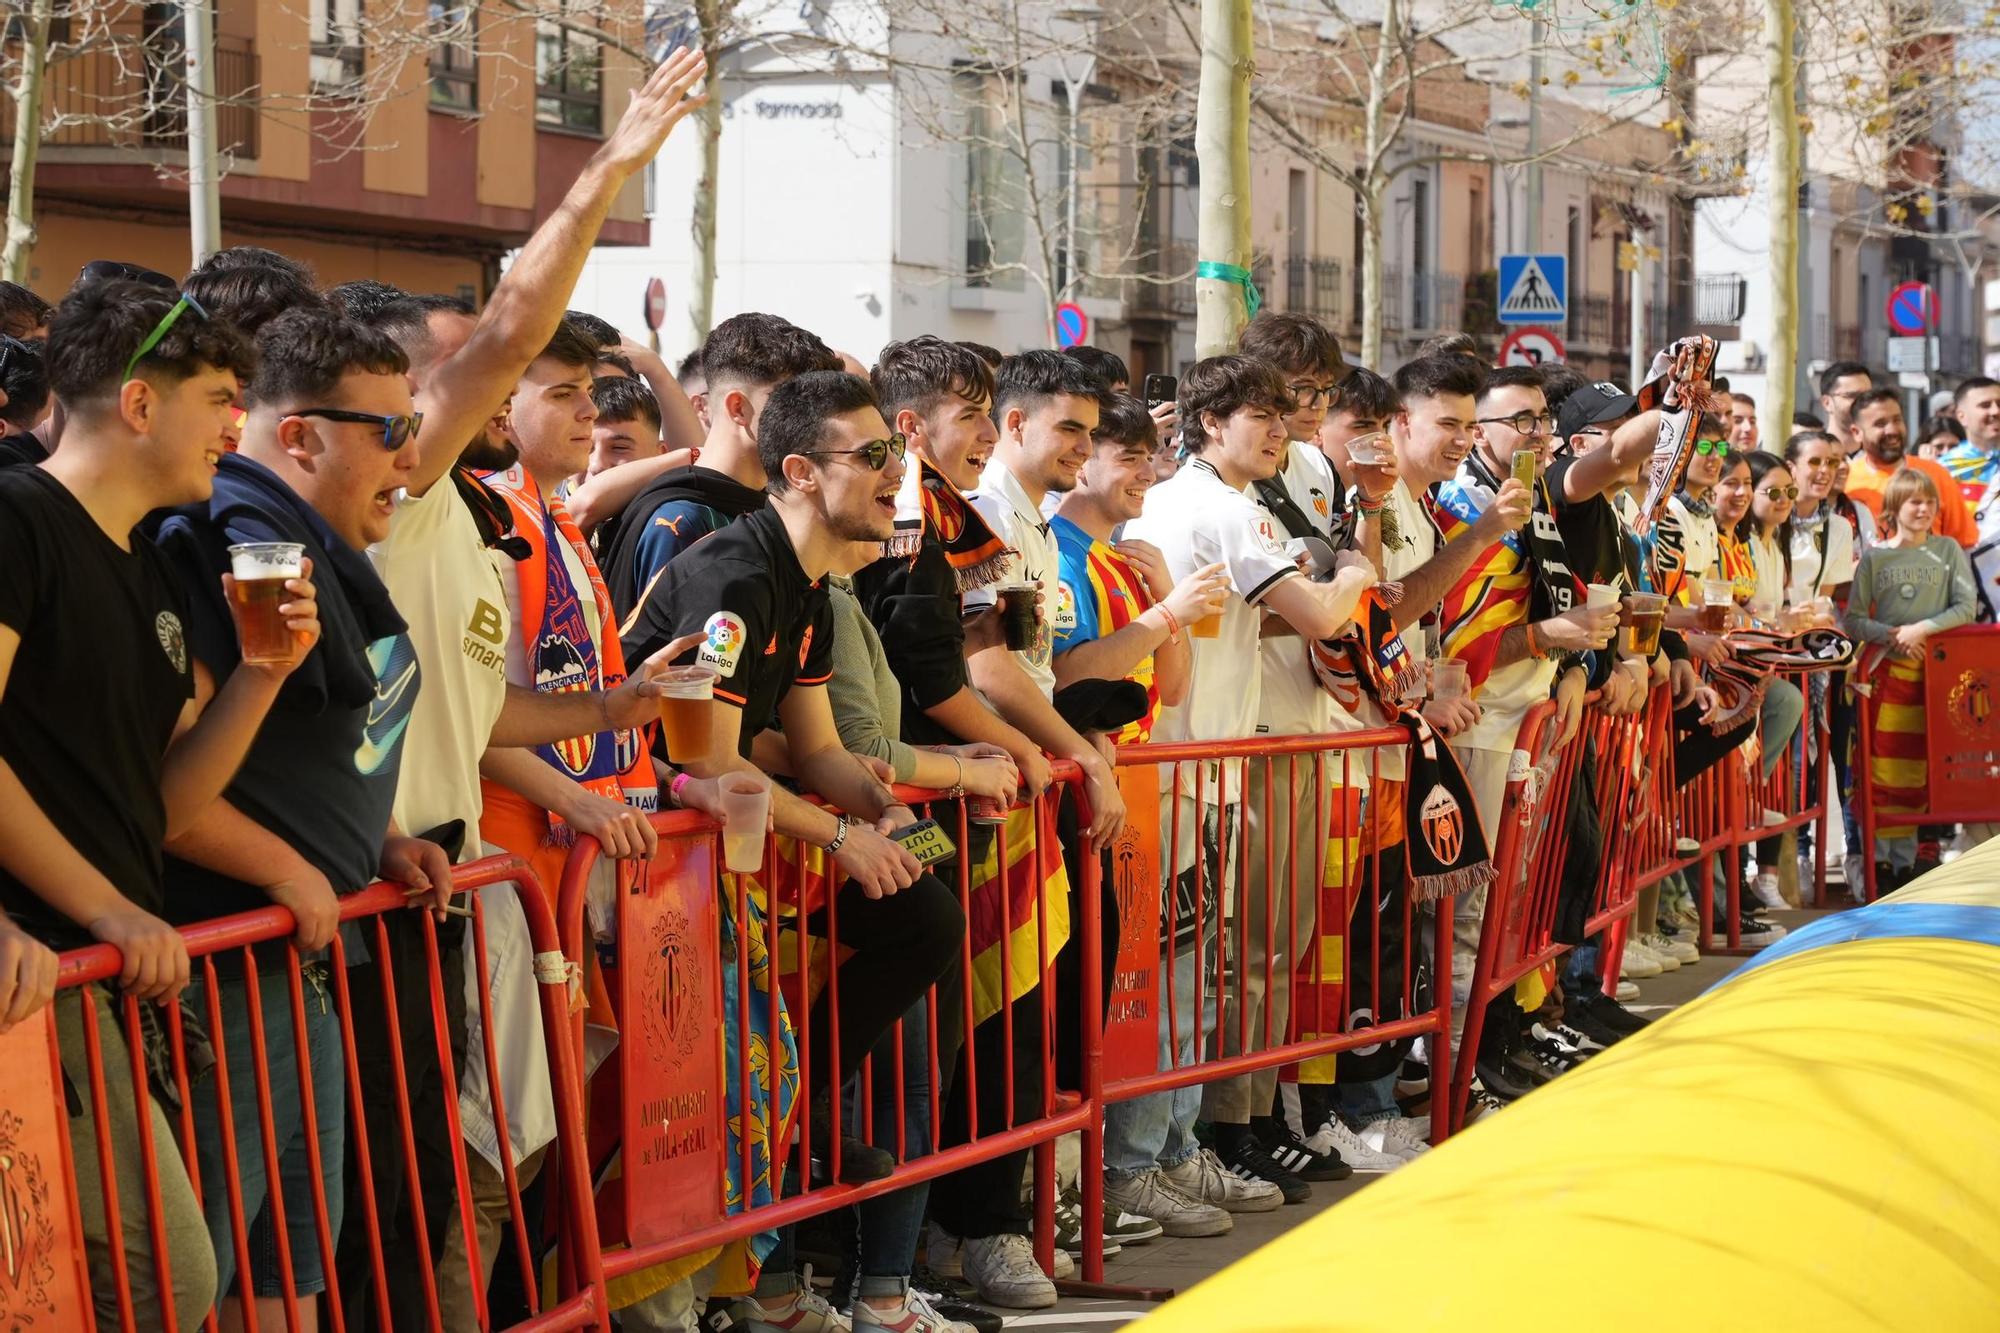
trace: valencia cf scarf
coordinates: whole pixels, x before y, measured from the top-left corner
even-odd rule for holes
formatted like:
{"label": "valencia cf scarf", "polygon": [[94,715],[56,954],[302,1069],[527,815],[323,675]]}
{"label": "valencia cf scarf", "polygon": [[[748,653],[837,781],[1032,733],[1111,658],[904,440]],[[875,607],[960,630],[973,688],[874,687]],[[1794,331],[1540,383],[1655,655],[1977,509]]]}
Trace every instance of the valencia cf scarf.
{"label": "valencia cf scarf", "polygon": [[1790,636],[1762,629],[1731,630],[1724,639],[1730,656],[1709,670],[1708,682],[1718,695],[1719,705],[1707,723],[1715,735],[1723,735],[1756,714],[1773,674],[1782,671],[1845,669],[1855,658],[1855,641],[1836,629],[1814,629]]}
{"label": "valencia cf scarf", "polygon": [[907,560],[915,557],[926,527],[937,537],[955,574],[960,594],[988,585],[1001,577],[1011,551],[952,483],[913,451],[897,496],[895,533],[885,544],[885,556]]}
{"label": "valencia cf scarf", "polygon": [[[518,466],[488,478],[491,488],[513,509],[516,532],[532,552],[515,566],[520,588],[519,616],[514,631],[526,645],[532,690],[541,694],[583,692],[616,688],[627,677],[613,607],[585,538],[558,499],[543,500],[533,480]],[[533,747],[536,754],[562,774],[594,793],[648,811],[658,809],[657,789],[640,729],[598,732]],[[577,589],[560,551],[567,544],[588,576],[588,588]],[[549,841],[565,846],[575,836],[560,817],[548,811]],[[593,637],[581,598],[595,599],[603,644]]]}
{"label": "valencia cf scarf", "polygon": [[1705,391],[1698,397],[1696,385],[1706,385],[1716,357],[1717,343],[1709,337],[1699,335],[1679,339],[1655,356],[1648,379],[1638,392],[1638,411],[1661,410],[1650,471],[1650,485],[1634,522],[1634,531],[1643,535],[1659,517],[1671,497],[1677,492],[1692,460],[1697,422],[1708,401]]}

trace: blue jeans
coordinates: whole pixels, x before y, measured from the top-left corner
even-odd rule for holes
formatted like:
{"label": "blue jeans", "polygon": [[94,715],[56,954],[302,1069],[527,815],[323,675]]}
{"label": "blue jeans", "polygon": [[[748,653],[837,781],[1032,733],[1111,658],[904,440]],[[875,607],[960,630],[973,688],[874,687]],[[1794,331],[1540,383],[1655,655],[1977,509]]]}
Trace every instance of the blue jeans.
{"label": "blue jeans", "polygon": [[[865,1201],[857,1206],[858,1285],[853,1293],[860,1297],[900,1296],[908,1289],[929,1193],[929,1181]],[[904,1161],[914,1161],[928,1154],[932,1116],[927,1007],[921,999],[902,1018],[902,1081],[905,1124],[903,1137]],[[872,1143],[893,1153],[897,1150],[895,1033],[891,1031],[874,1048],[872,1070],[873,1112]],[[861,1097],[858,1077],[847,1103],[853,1137],[861,1137]],[[940,1051],[941,1079],[950,1076],[951,1060],[948,1053]],[[940,1004],[952,1002],[952,995],[941,995]]]}
{"label": "blue jeans", "polygon": [[[1105,1108],[1105,1175],[1118,1180],[1130,1180],[1158,1166],[1172,1168],[1195,1156],[1199,1148],[1192,1131],[1202,1104],[1202,1087],[1197,1084],[1111,1104]],[[1196,1056],[1196,951],[1191,948],[1176,954],[1173,962],[1175,1022],[1180,1036],[1177,1064],[1167,1019],[1166,995],[1159,994],[1160,1030],[1160,1070],[1188,1065]],[[1213,999],[1201,997],[1201,1037],[1213,1031],[1216,1016]],[[1212,974],[1202,979],[1213,985]]]}
{"label": "blue jeans", "polygon": [[1402,1111],[1395,1099],[1394,1090],[1397,1074],[1390,1073],[1378,1079],[1357,1083],[1337,1082],[1333,1085],[1337,1106],[1343,1118],[1351,1124],[1358,1126],[1402,1116]]}
{"label": "blue jeans", "polygon": [[[215,987],[223,1024],[214,1041],[226,1058],[230,1097],[229,1113],[236,1146],[235,1168],[248,1228],[249,1287],[257,1297],[282,1297],[285,1287],[269,1198],[269,1167],[262,1146],[256,1087],[260,1078],[268,1089],[294,1294],[313,1294],[326,1290],[300,1090],[299,1045],[307,1050],[320,1173],[330,1229],[327,1248],[336,1246],[342,1222],[345,1091],[340,1023],[332,1001],[324,960],[300,965],[305,1029],[302,1041],[295,1039],[289,989],[283,964],[257,976],[263,1035],[263,1065],[252,1047],[246,982],[240,971],[220,976]],[[218,1293],[229,1294],[235,1272],[236,1252],[230,1227],[225,1152],[214,1076],[191,1093],[205,1217],[215,1249]],[[198,979],[187,993],[195,1014],[207,1019],[205,983]]]}

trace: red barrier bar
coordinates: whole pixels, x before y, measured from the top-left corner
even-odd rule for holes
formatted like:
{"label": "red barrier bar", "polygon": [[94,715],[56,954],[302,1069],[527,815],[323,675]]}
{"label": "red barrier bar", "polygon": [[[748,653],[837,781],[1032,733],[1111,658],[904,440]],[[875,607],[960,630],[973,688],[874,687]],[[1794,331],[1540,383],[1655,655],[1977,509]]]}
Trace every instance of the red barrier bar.
{"label": "red barrier bar", "polygon": [[[251,946],[284,941],[286,1004],[292,1018],[302,1134],[311,1178],[311,1205],[329,1288],[323,1303],[330,1328],[345,1327],[328,1199],[322,1185],[316,1129],[325,1110],[315,1104],[305,1032],[306,1006],[298,955],[288,942],[296,926],[289,911],[274,907],[188,926],[181,932],[204,985],[215,1064],[220,1153],[233,1161],[239,1146],[214,957],[230,950],[241,957],[258,1142],[266,1166],[269,1221],[276,1231],[279,1273],[288,1294],[295,1283],[278,1160],[267,1042],[259,992],[274,976],[259,976]],[[540,1313],[526,1327],[557,1329],[606,1327],[594,1213],[576,1206],[589,1200],[580,1103],[574,1094],[577,1064],[568,1040],[566,977],[547,960],[561,960],[548,901],[525,861],[496,857],[455,868],[455,889],[459,894],[499,882],[515,882],[535,960],[547,1058],[555,1078],[555,1136],[550,1156],[579,1187],[563,1194],[564,1228],[578,1253],[569,1279],[544,1293],[524,1262],[523,1274]],[[115,1177],[102,1051],[93,1005],[84,997],[83,1042],[100,1156],[112,1271],[121,1328],[174,1327],[170,1265],[160,1205],[160,1172],[147,1123],[151,1108],[137,1002],[124,996],[121,1004],[140,1124],[138,1142],[146,1199],[120,1202]],[[344,1224],[365,1227],[372,1261],[369,1287],[383,1327],[402,1327],[413,1311],[393,1309],[385,1275],[342,941],[336,938],[330,952],[345,1079],[356,1131],[350,1146],[361,1172],[360,1213]],[[120,1214],[131,1206],[147,1207],[155,1270],[163,1284],[164,1308],[141,1315],[134,1307]],[[183,1025],[171,1010],[166,1024],[175,1090],[182,1095],[179,1154],[201,1198],[191,1098],[209,1093],[189,1079]],[[401,887],[379,883],[340,901],[342,922],[373,922],[378,958],[387,959],[385,915],[410,910]],[[123,966],[117,949],[100,944],[62,955],[59,986],[69,989],[111,981]],[[396,1084],[401,1095],[405,1166],[411,1174],[413,1222],[421,1211],[393,987],[386,965],[382,969]],[[230,1228],[242,1293],[249,1290],[246,1208],[235,1170],[224,1170]],[[433,1023],[449,1071],[441,973],[429,916],[423,916]],[[469,1215],[464,1143],[453,1120],[454,1165],[461,1215]],[[475,902],[472,928],[481,994],[486,992],[483,903]],[[437,1299],[427,1263],[420,1263],[429,1325],[439,1327]],[[322,1300],[289,1294],[284,1299],[286,1326],[298,1327],[304,1307]],[[496,1094],[494,1109],[504,1167],[512,1173],[503,1103]],[[517,1240],[529,1236],[516,1188],[508,1193]],[[486,1070],[490,1087],[498,1094],[500,1073],[489,1034]],[[483,1284],[475,1280],[473,1298],[480,1322],[486,1324]],[[468,1261],[476,1280],[481,1266],[467,1227]],[[245,1327],[257,1327],[253,1304],[244,1302]],[[451,1080],[445,1096],[455,1107],[457,1082]],[[74,1173],[65,1169],[65,1185],[74,1199]]]}

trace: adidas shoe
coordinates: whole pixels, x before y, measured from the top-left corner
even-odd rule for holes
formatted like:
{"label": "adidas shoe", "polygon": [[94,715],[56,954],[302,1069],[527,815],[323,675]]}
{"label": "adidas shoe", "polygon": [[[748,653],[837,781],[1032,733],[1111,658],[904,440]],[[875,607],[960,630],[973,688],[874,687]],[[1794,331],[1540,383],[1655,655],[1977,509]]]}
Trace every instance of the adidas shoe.
{"label": "adidas shoe", "polygon": [[1259,1181],[1275,1186],[1286,1204],[1302,1203],[1311,1197],[1311,1186],[1297,1175],[1274,1160],[1255,1135],[1247,1135],[1225,1154],[1217,1154],[1226,1172],[1245,1182]]}
{"label": "adidas shoe", "polygon": [[1337,1115],[1323,1124],[1314,1134],[1304,1141],[1304,1146],[1313,1152],[1336,1155],[1353,1170],[1364,1172],[1378,1172],[1392,1170],[1406,1160],[1402,1154],[1387,1151],[1379,1144],[1371,1146],[1360,1133],[1349,1127]]}
{"label": "adidas shoe", "polygon": [[1430,1123],[1428,1118],[1393,1117],[1368,1123],[1357,1132],[1360,1139],[1366,1146],[1411,1161],[1429,1150]]}
{"label": "adidas shoe", "polygon": [[1600,1043],[1567,1022],[1547,1026],[1538,1023],[1531,1027],[1530,1036],[1533,1040],[1553,1042],[1573,1056],[1584,1057],[1606,1048],[1606,1043]]}
{"label": "adidas shoe", "polygon": [[[1175,1167],[1162,1169],[1162,1176],[1181,1193],[1203,1204],[1213,1205],[1231,1213],[1268,1212],[1288,1201],[1279,1185],[1261,1176],[1239,1174],[1224,1163],[1213,1149],[1205,1148]],[[1299,1188],[1309,1193],[1309,1187],[1293,1178]]]}
{"label": "adidas shoe", "polygon": [[1338,1153],[1330,1150],[1316,1151],[1300,1140],[1282,1120],[1273,1117],[1253,1119],[1252,1125],[1254,1137],[1259,1138],[1274,1161],[1307,1182],[1342,1181],[1352,1175],[1352,1168],[1346,1164]]}
{"label": "adidas shoe", "polygon": [[1640,942],[1651,952],[1660,957],[1672,957],[1680,966],[1688,966],[1700,961],[1700,952],[1692,942],[1669,935],[1662,931],[1640,936]]}

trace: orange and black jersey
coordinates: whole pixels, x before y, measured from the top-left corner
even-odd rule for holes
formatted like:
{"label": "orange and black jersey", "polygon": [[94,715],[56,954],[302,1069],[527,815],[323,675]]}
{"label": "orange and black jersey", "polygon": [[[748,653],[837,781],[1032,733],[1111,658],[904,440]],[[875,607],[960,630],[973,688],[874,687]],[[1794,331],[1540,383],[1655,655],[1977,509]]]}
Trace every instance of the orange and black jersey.
{"label": "orange and black jersey", "polygon": [[738,751],[747,758],[754,735],[774,724],[778,706],[794,685],[824,685],[831,675],[833,617],[824,581],[808,579],[777,513],[767,506],[706,537],[663,568],[619,629],[628,662],[641,662],[675,637],[701,631],[705,641],[680,661],[711,666],[718,672],[714,695],[743,709]]}

